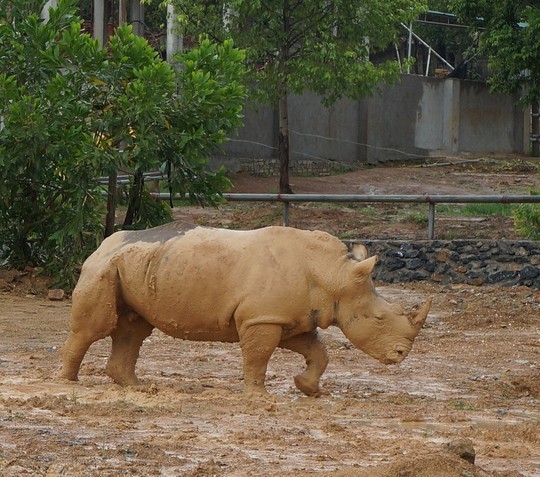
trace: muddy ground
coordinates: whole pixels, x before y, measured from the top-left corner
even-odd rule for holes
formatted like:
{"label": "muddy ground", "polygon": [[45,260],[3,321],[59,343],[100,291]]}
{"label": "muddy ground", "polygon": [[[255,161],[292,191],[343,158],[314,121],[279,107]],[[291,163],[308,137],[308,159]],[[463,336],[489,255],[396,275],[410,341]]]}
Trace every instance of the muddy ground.
{"label": "muddy ground", "polygon": [[[351,346],[337,328],[323,331],[331,362],[321,382],[328,394],[316,399],[305,397],[295,389],[292,379],[304,366],[301,357],[280,349],[273,355],[268,372],[268,398],[243,396],[240,349],[234,344],[181,342],[155,331],[143,345],[137,369],[143,383],[140,387],[120,388],[103,373],[111,342],[104,340],[93,345],[85,358],[78,383],[62,382],[54,378],[69,325],[70,301],[52,302],[44,299],[42,281],[26,276],[12,282],[9,290],[0,294],[0,476],[114,476],[118,475],[209,476],[393,476],[400,477],[539,476],[540,472],[540,291],[521,287],[475,287],[464,285],[443,286],[424,283],[393,285],[377,284],[380,291],[390,300],[410,305],[434,296],[432,311],[409,357],[399,366],[384,366]],[[454,173],[471,180],[463,188],[480,193],[502,188],[525,191],[530,186],[540,187],[537,172],[513,170],[505,174],[498,162],[498,170],[460,171],[458,167],[400,168],[371,169],[347,175],[316,178],[294,178],[296,191],[315,192],[322,182],[335,193],[351,191],[370,181],[376,187],[432,187],[440,191],[447,186],[453,191],[460,185]],[[179,217],[237,227],[237,216],[245,218],[245,228],[256,225],[257,209],[238,205],[218,211],[181,209]],[[344,229],[339,208],[322,215],[299,214],[297,226]],[[448,442],[468,438],[476,453],[475,466],[447,450]],[[375,225],[379,231],[365,232],[365,238],[377,238],[386,224],[401,230],[391,219]],[[252,180],[251,193],[270,186],[273,178]],[[237,188],[247,187],[250,178],[239,177]],[[513,230],[502,231],[499,223],[497,233],[512,236]],[[422,235],[422,227],[405,232]]]}

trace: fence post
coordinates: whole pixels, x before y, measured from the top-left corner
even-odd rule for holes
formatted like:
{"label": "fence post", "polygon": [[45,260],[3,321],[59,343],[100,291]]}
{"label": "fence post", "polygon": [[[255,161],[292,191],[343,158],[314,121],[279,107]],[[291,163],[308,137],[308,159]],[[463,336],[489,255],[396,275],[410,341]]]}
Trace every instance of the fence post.
{"label": "fence post", "polygon": [[283,225],[287,227],[288,225],[289,227],[289,207],[290,203],[288,201],[284,201],[283,204]]}
{"label": "fence post", "polygon": [[429,202],[428,221],[428,238],[429,240],[433,240],[434,238],[435,222],[435,203],[433,202]]}

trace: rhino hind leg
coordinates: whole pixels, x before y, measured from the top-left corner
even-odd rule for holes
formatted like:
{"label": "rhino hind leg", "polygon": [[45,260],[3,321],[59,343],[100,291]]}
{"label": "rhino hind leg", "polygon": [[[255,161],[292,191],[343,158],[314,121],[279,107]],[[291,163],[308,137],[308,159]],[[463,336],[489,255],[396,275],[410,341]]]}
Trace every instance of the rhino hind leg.
{"label": "rhino hind leg", "polygon": [[112,347],[105,372],[118,384],[124,386],[141,384],[140,383],[135,373],[135,368],[141,346],[145,338],[151,334],[154,327],[132,310],[123,310],[118,317],[117,325],[110,335],[112,339]]}
{"label": "rhino hind leg", "polygon": [[60,378],[67,379],[73,381],[77,381],[80,367],[83,359],[91,344],[99,339],[99,338],[94,339],[93,337],[71,331],[62,349],[62,366],[59,375]]}
{"label": "rhino hind leg", "polygon": [[116,315],[107,307],[101,307],[92,300],[85,300],[85,295],[81,295],[74,293],[72,308],[71,328],[67,339],[62,349],[62,363],[59,377],[77,382],[80,367],[84,357],[90,346],[95,342],[108,336],[114,327],[116,320]]}
{"label": "rhino hind leg", "polygon": [[294,336],[283,341],[278,346],[301,354],[305,357],[307,366],[304,372],[294,377],[294,381],[297,388],[305,394],[309,396],[319,396],[321,392],[319,385],[320,377],[326,369],[328,362],[328,356],[324,345],[319,338],[317,331],[313,331]]}

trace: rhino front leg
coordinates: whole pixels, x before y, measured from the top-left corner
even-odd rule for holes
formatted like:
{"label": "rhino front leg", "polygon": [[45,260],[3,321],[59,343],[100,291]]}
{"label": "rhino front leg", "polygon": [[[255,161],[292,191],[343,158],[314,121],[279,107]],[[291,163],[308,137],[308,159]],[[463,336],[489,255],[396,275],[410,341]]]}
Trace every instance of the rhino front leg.
{"label": "rhino front leg", "polygon": [[258,324],[249,326],[239,332],[241,346],[243,358],[244,384],[246,392],[267,393],[264,384],[267,367],[270,357],[279,344],[282,333],[282,327],[279,325]]}
{"label": "rhino front leg", "polygon": [[118,384],[123,386],[140,384],[135,372],[135,368],[141,346],[145,338],[151,334],[154,327],[133,311],[129,310],[122,313],[119,317],[117,325],[110,335],[112,339],[112,347],[106,370],[107,375],[113,379]]}
{"label": "rhino front leg", "polygon": [[296,387],[305,394],[309,396],[316,396],[320,395],[319,381],[328,364],[328,357],[325,346],[321,341],[317,330],[294,336],[283,341],[278,346],[301,354],[305,357],[307,366],[304,372],[294,377]]}

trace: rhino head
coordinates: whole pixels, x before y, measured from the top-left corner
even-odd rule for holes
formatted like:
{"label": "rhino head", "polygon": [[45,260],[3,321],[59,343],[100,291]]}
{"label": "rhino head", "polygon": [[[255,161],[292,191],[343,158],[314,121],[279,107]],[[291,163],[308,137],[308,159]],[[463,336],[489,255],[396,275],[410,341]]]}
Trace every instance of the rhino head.
{"label": "rhino head", "polygon": [[400,305],[390,304],[377,293],[371,278],[372,271],[377,261],[377,256],[366,258],[367,252],[363,246],[356,246],[348,258],[343,279],[347,282],[342,288],[340,301],[336,302],[335,321],[345,335],[355,346],[374,358],[385,364],[397,364],[403,361],[410,351],[415,339],[426,320],[431,304],[431,297],[422,308],[405,312]]}

